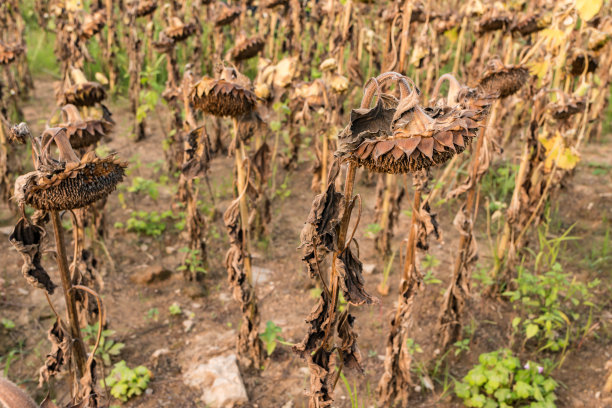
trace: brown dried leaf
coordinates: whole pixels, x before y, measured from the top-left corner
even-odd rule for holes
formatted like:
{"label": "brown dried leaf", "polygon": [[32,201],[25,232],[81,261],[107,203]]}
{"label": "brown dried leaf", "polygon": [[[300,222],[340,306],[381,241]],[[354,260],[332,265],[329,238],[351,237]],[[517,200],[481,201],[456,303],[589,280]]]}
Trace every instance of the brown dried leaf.
{"label": "brown dried leaf", "polygon": [[357,306],[368,304],[377,303],[378,299],[374,298],[365,291],[365,282],[362,274],[363,270],[363,265],[361,261],[351,253],[350,248],[346,248],[335,260],[335,267],[340,279],[339,283],[344,295],[345,300],[350,304]]}
{"label": "brown dried leaf", "polygon": [[48,294],[52,294],[57,286],[52,282],[50,277],[41,264],[41,248],[42,242],[46,235],[45,229],[40,226],[34,224],[30,224],[25,218],[21,218],[16,225],[9,237],[9,241],[21,255],[24,261],[22,268],[22,272],[29,284],[37,288],[45,289]]}

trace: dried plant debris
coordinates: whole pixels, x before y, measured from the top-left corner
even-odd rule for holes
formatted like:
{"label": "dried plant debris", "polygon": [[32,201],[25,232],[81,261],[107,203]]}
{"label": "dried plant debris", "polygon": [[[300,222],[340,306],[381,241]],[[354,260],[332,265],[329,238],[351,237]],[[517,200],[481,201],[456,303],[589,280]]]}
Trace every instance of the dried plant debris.
{"label": "dried plant debris", "polygon": [[210,142],[204,126],[202,126],[189,132],[184,141],[184,160],[181,169],[182,173],[189,179],[200,176],[204,176],[208,171],[212,157]]}
{"label": "dried plant debris", "polygon": [[92,37],[100,32],[106,23],[106,9],[101,9],[91,14],[87,14],[84,18],[81,27],[81,38],[86,40]]}
{"label": "dried plant debris", "polygon": [[505,66],[498,58],[490,61],[477,87],[486,95],[495,95],[500,98],[504,98],[515,93],[525,84],[529,77],[529,72],[526,68],[519,66]]}
{"label": "dried plant debris", "polygon": [[12,43],[14,44],[6,44],[0,41],[0,65],[9,65],[19,57],[24,51],[24,47],[20,44]]}
{"label": "dried plant debris", "polygon": [[598,61],[596,57],[587,52],[583,50],[577,49],[572,49],[568,58],[567,68],[570,74],[574,76],[579,76],[585,73],[592,73],[597,69],[598,65]]}
{"label": "dried plant debris", "polygon": [[549,109],[553,118],[557,120],[565,120],[578,113],[585,110],[585,98],[579,97],[570,96],[563,94],[558,102],[549,105]]}
{"label": "dried plant debris", "polygon": [[8,136],[11,143],[25,144],[28,139],[31,135],[30,130],[25,122],[22,122],[17,125],[14,125],[10,127]]}
{"label": "dried plant debris", "polygon": [[[61,128],[51,128],[43,133],[42,144],[44,148],[38,160],[37,170],[21,176],[15,181],[15,200],[21,204],[27,204],[41,210],[65,210],[85,207],[109,195],[123,178],[127,163],[122,162],[113,155],[100,159],[93,151],[88,152],[79,160],[69,144],[65,130]],[[56,143],[60,152],[60,161],[49,157],[49,150],[52,140]]]}
{"label": "dried plant debris", "polygon": [[46,234],[45,228],[32,223],[25,218],[21,218],[18,222],[9,236],[9,240],[13,246],[21,255],[24,261],[22,268],[22,272],[28,283],[34,287],[43,289],[49,294],[53,294],[56,286],[52,281],[50,277],[41,264],[42,252],[42,244]]}

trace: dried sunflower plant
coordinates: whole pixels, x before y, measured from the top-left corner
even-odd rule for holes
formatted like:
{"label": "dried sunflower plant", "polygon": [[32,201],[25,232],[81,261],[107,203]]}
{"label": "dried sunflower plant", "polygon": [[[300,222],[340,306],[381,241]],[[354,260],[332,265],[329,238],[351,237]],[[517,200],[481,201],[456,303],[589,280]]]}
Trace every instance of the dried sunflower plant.
{"label": "dried sunflower plant", "polygon": [[245,144],[261,121],[255,111],[257,98],[251,89],[250,80],[232,67],[223,67],[218,79],[204,77],[192,87],[190,95],[191,101],[196,108],[209,115],[220,117],[231,117],[233,124],[233,136],[232,149],[235,160],[236,184],[238,196],[227,209],[223,217],[230,241],[230,247],[226,255],[225,262],[230,285],[233,289],[234,298],[240,303],[243,320],[238,334],[237,347],[240,363],[246,369],[260,367],[263,360],[263,346],[258,334],[259,320],[260,319],[254,286],[251,261],[249,217],[247,194],[251,183],[249,175],[251,167],[247,158]]}
{"label": "dried sunflower plant", "polygon": [[[9,238],[14,247],[21,255],[24,261],[22,272],[29,284],[44,291],[56,320],[49,332],[52,349],[40,371],[40,384],[45,383],[65,369],[70,372],[72,381],[69,406],[98,407],[100,393],[95,389],[96,377],[94,354],[102,331],[98,332],[97,343],[92,352],[88,354],[81,336],[77,299],[82,292],[94,297],[97,304],[100,331],[103,327],[103,313],[100,296],[93,290],[81,284],[78,261],[79,239],[74,240],[73,264],[69,266],[66,245],[60,213],[72,215],[73,226],[76,230],[76,216],[74,212],[107,197],[122,180],[127,163],[121,162],[114,154],[100,159],[92,150],[79,158],[71,146],[66,128],[48,128],[38,137],[33,137],[25,125],[20,134],[22,143],[30,139],[35,170],[19,177],[15,180],[14,196],[22,215]],[[62,318],[49,297],[57,287],[43,266],[43,256],[46,252],[54,253],[57,262],[66,310],[66,319]],[[55,240],[55,249],[47,249],[47,233],[45,227],[50,218],[52,222]],[[25,206],[31,206],[36,210],[31,218],[26,217]],[[52,145],[57,146],[58,158],[52,156]]]}

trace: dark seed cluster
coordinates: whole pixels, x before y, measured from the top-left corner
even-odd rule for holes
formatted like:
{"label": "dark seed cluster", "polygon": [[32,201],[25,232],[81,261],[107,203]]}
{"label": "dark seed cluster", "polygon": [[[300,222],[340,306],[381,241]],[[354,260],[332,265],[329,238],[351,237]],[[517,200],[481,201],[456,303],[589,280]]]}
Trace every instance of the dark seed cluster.
{"label": "dark seed cluster", "polygon": [[[41,210],[52,211],[67,210],[85,207],[105,197],[111,193],[119,182],[123,180],[125,165],[116,162],[108,159],[87,163],[81,168],[70,170],[73,174],[61,180],[46,184],[37,185],[37,181],[46,176],[32,177],[25,186],[25,200],[27,204]],[[69,172],[65,170],[61,175]],[[58,173],[52,176],[58,177]]]}

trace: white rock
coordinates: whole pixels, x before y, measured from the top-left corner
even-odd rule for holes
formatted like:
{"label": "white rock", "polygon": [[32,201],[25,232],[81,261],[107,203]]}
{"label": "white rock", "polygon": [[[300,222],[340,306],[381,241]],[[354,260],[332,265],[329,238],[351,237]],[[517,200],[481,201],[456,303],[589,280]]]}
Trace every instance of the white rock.
{"label": "white rock", "polygon": [[260,267],[256,266],[253,266],[252,269],[254,283],[259,285],[270,281],[273,273],[270,269]]}
{"label": "white rock", "polygon": [[184,330],[186,333],[190,331],[193,327],[195,323],[192,319],[187,319],[182,322],[184,329]]}
{"label": "white rock", "polygon": [[363,264],[363,270],[365,274],[373,274],[376,270],[376,265],[374,264]]}
{"label": "white rock", "polygon": [[211,408],[231,408],[237,405],[248,402],[248,397],[237,364],[236,355],[232,354],[231,355],[215,357],[209,360],[207,364],[201,364],[193,366],[183,374],[183,378],[186,384],[202,390],[202,394],[201,398],[204,403]]}
{"label": "white rock", "polygon": [[292,400],[288,400],[290,401],[286,401],[288,402],[284,404],[281,408],[294,408],[294,404]]}

